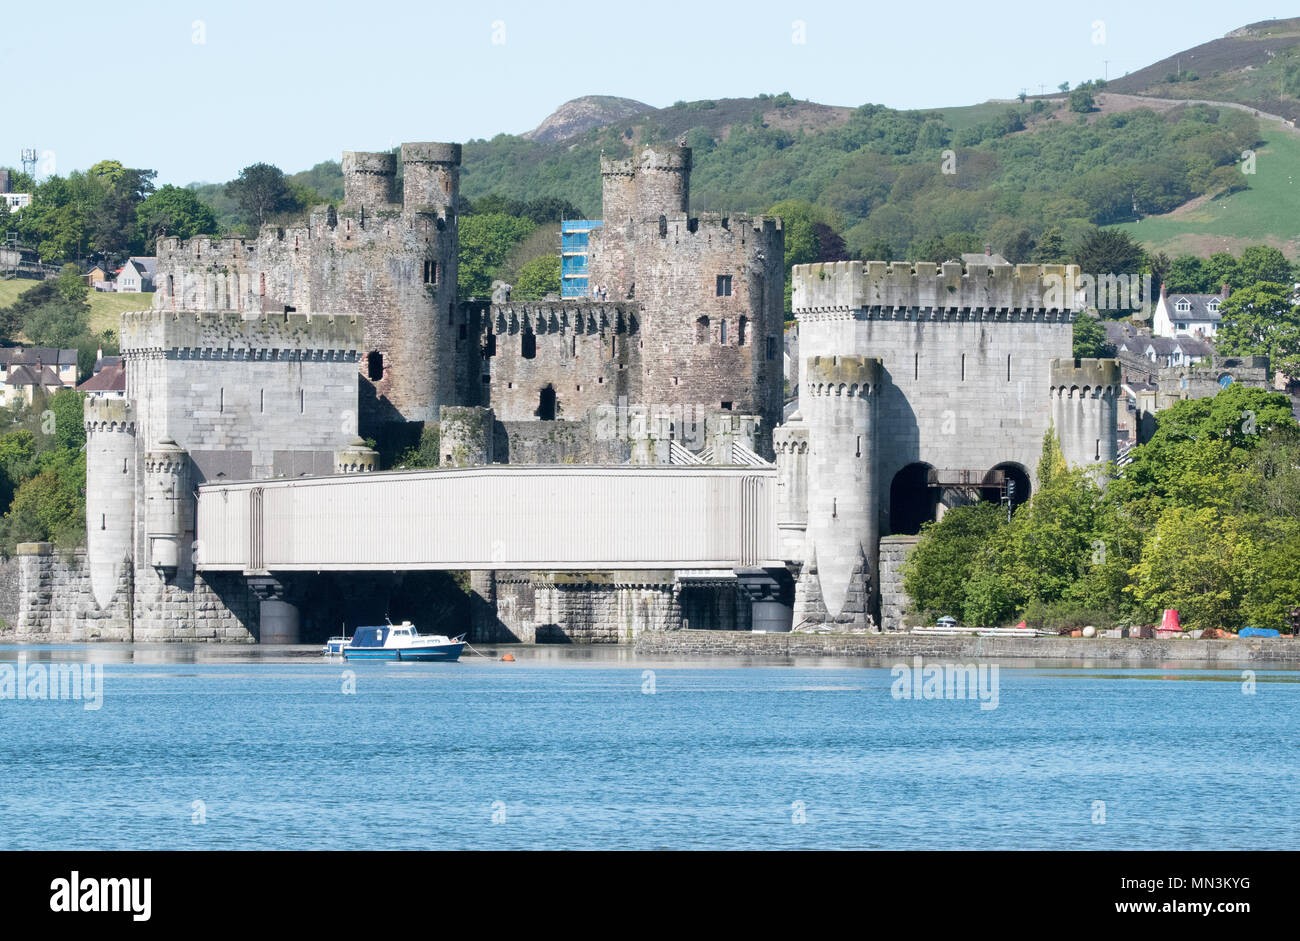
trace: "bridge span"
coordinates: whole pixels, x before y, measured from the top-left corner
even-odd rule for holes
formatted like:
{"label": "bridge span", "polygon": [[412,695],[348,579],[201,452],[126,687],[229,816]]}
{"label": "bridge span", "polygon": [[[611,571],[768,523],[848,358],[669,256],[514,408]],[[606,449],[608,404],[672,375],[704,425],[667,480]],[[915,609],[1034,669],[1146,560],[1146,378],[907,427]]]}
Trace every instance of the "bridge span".
{"label": "bridge span", "polygon": [[469,468],[387,472],[238,482],[210,482],[198,487],[195,560],[198,571],[236,571],[251,575],[279,572],[443,570],[543,570],[560,571],[649,569],[734,570],[782,566],[776,522],[776,467],[638,465],[584,466],[489,465]]}

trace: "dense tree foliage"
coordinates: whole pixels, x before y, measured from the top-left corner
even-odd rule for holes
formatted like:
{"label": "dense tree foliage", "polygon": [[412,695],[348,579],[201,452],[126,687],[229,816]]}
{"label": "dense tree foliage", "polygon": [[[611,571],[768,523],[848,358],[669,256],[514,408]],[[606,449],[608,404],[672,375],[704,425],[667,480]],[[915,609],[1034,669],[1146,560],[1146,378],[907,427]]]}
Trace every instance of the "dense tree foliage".
{"label": "dense tree foliage", "polygon": [[0,552],[11,554],[19,542],[51,541],[67,547],[84,543],[85,491],[85,442],[81,393],[65,389],[48,398],[39,394],[31,406],[0,410],[0,507],[6,511],[0,518]]}
{"label": "dense tree foliage", "polygon": [[522,266],[514,283],[512,297],[522,300],[539,300],[551,294],[559,295],[561,284],[561,261],[559,255],[543,255],[533,259]]}
{"label": "dense tree foliage", "polygon": [[1224,355],[1268,355],[1272,369],[1279,370],[1290,376],[1300,376],[1300,310],[1292,302],[1292,290],[1289,284],[1261,281],[1234,291],[1221,308],[1223,319],[1215,338],[1216,349]]}
{"label": "dense tree foliage", "polygon": [[1052,433],[1045,439],[1035,494],[1009,521],[995,504],[951,508],[938,523],[929,524],[905,568],[905,585],[920,612],[954,615],[971,624],[1005,624],[1020,618],[1057,627],[1156,622],[1164,608],[1178,609],[1185,628],[1263,626],[1293,631],[1300,621],[1300,434],[1285,395],[1233,384],[1213,398],[1183,401],[1158,414],[1155,435],[1132,452],[1133,462],[1103,488],[1090,470],[1067,468]]}

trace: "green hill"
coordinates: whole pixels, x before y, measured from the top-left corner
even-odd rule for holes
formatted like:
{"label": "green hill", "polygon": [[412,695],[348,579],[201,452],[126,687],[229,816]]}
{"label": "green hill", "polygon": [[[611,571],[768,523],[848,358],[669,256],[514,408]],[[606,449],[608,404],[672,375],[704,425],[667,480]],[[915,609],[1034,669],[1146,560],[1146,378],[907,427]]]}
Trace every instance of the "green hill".
{"label": "green hill", "polygon": [[1152,250],[1163,251],[1172,257],[1185,253],[1206,256],[1218,251],[1238,252],[1249,244],[1266,244],[1279,248],[1291,259],[1300,257],[1300,137],[1292,130],[1266,126],[1263,132],[1264,145],[1257,150],[1255,174],[1243,177],[1248,181],[1249,189],[1217,197],[1194,200],[1169,213],[1118,226]]}
{"label": "green hill", "polygon": [[1234,30],[1223,37],[1180,52],[1109,83],[1109,91],[1178,99],[1198,99],[1235,102],[1294,120],[1300,118],[1300,17],[1259,22]]}

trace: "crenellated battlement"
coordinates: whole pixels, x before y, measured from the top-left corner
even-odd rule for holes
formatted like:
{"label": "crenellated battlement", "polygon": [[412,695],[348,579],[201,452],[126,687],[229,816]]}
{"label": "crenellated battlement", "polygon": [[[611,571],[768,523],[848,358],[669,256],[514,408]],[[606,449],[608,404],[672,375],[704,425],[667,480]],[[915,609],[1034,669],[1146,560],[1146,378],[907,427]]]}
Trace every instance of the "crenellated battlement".
{"label": "crenellated battlement", "polygon": [[1051,395],[1082,398],[1116,394],[1121,380],[1121,371],[1117,359],[1084,358],[1080,359],[1053,359],[1050,365]]}
{"label": "crenellated battlement", "polygon": [[136,424],[132,404],[125,398],[108,398],[91,395],[85,398],[83,405],[85,429],[88,434],[103,433],[122,433],[134,436]]}
{"label": "crenellated battlement", "polygon": [[1078,265],[964,265],[960,263],[843,261],[795,266],[792,272],[793,306],[797,315],[857,311],[886,319],[934,319],[937,311],[965,311],[985,319],[1020,319],[1026,316],[1065,317],[1085,307],[1085,294]]}
{"label": "crenellated battlement", "polygon": [[581,335],[602,334],[611,330],[618,333],[637,333],[640,327],[640,305],[635,302],[614,302],[583,298],[561,300],[492,304],[484,321],[486,333],[505,334],[528,332],[540,335],[553,334],[559,335],[576,334]]}
{"label": "crenellated battlement", "polygon": [[804,391],[813,396],[834,395],[865,396],[871,394],[879,384],[882,370],[882,363],[879,359],[855,355],[851,356],[814,356],[807,360],[803,385]]}
{"label": "crenellated battlement", "polygon": [[263,313],[247,316],[231,311],[174,312],[155,309],[123,313],[121,320],[121,349],[125,357],[162,353],[178,358],[299,360],[304,359],[357,359],[364,342],[364,318],[354,315],[322,315]]}

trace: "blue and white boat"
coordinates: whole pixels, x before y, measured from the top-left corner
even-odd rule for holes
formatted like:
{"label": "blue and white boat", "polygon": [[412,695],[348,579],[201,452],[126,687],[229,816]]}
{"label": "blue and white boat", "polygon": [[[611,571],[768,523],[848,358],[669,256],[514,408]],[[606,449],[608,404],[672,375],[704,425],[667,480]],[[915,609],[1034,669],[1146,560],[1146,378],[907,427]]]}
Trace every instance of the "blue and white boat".
{"label": "blue and white boat", "polygon": [[427,661],[457,661],[464,647],[464,635],[453,638],[442,635],[421,635],[408,620],[396,625],[357,627],[350,641],[341,647],[344,660]]}
{"label": "blue and white boat", "polygon": [[332,657],[341,657],[345,646],[350,642],[350,638],[343,636],[329,638],[322,651],[325,656]]}

